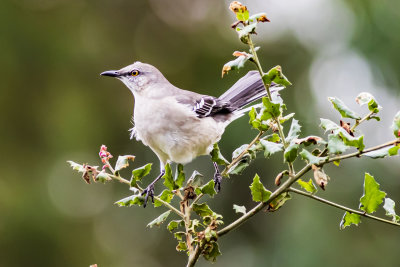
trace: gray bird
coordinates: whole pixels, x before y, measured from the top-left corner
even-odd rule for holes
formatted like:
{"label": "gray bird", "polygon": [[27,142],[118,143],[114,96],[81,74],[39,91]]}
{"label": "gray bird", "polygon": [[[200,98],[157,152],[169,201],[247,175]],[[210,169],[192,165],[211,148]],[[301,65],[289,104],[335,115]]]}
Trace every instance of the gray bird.
{"label": "gray bird", "polygon": [[[122,81],[134,95],[135,102],[133,119],[134,123],[131,138],[135,137],[145,145],[150,147],[160,160],[160,175],[144,190],[145,200],[145,207],[149,196],[153,199],[154,193],[154,185],[165,173],[165,163],[170,162],[185,164],[190,162],[198,156],[210,154],[213,148],[213,144],[217,143],[229,123],[245,114],[249,109],[243,109],[249,104],[263,97],[267,94],[259,73],[255,71],[251,71],[241,78],[227,91],[219,97],[208,96],[177,88],[168,81],[158,69],[151,65],[140,62],[136,62],[119,70],[105,71],[100,75],[114,77]],[[214,162],[215,171],[214,179],[217,192],[219,191],[222,178],[216,163]],[[276,92],[283,88],[274,84],[270,87],[272,92]]]}

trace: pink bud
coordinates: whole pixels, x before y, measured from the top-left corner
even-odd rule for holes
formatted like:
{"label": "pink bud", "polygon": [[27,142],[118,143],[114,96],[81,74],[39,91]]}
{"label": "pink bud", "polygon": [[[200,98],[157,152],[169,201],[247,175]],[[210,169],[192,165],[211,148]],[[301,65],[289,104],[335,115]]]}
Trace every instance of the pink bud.
{"label": "pink bud", "polygon": [[110,167],[109,166],[108,164],[107,164],[103,166],[102,169],[103,170]]}

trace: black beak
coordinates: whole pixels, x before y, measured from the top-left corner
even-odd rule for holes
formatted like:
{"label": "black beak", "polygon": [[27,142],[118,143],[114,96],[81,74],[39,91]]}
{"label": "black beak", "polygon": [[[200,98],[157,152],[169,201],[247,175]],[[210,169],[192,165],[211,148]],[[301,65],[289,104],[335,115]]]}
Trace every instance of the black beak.
{"label": "black beak", "polygon": [[119,72],[115,70],[109,70],[111,71],[106,71],[101,73],[100,75],[104,76],[117,77],[119,76]]}

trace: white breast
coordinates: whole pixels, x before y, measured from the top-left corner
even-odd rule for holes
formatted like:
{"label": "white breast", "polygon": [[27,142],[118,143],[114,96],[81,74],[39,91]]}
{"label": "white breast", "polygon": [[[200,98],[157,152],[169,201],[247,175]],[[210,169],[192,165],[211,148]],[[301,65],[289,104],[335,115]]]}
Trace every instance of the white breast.
{"label": "white breast", "polygon": [[189,162],[199,155],[209,154],[214,143],[218,142],[224,131],[226,125],[220,122],[216,122],[213,118],[208,117],[204,118],[198,118],[191,108],[181,104],[171,97],[167,97],[160,99],[149,99],[135,96],[134,122],[137,138],[152,149],[158,156],[163,163],[170,161],[184,164]]}

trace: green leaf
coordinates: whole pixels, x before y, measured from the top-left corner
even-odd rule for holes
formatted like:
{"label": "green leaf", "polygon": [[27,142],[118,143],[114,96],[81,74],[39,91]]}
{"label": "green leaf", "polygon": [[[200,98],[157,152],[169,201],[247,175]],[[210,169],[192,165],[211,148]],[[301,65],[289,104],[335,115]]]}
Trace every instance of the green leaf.
{"label": "green leaf", "polygon": [[[230,168],[228,173],[231,174],[241,174],[244,170],[244,169],[248,167],[251,161],[256,158],[256,152],[263,146],[259,146],[253,145],[254,146],[250,147],[241,159],[241,160],[234,165]],[[243,144],[243,145],[236,149],[232,154],[232,158],[233,160],[237,158],[241,153],[247,149],[248,145],[249,144]]]}
{"label": "green leaf", "polygon": [[372,213],[376,211],[379,206],[383,201],[384,197],[385,199],[386,193],[384,192],[379,190],[379,183],[376,182],[373,176],[372,177],[369,173],[365,173],[364,188],[364,195],[361,197],[360,202],[360,209],[368,213]]}
{"label": "green leaf", "polygon": [[193,186],[191,187],[196,188],[200,186],[201,184],[201,178],[204,176],[196,170],[192,172],[192,174],[190,178],[189,178],[187,182],[187,186]]}
{"label": "green leaf", "polygon": [[215,186],[215,182],[212,180],[209,181],[209,182],[201,187],[196,188],[195,193],[199,195],[200,194],[207,194],[211,196],[212,198],[216,193],[216,192],[214,188]]}
{"label": "green leaf", "polygon": [[286,138],[287,142],[290,142],[295,139],[298,138],[299,134],[301,130],[301,126],[299,125],[298,120],[294,119],[293,118],[292,123],[289,132]]}
{"label": "green leaf", "polygon": [[106,181],[111,181],[112,179],[109,175],[105,170],[101,170],[103,171],[99,172],[95,179],[95,180],[100,182],[103,183],[108,182]]}
{"label": "green leaf", "polygon": [[182,241],[182,240],[186,235],[186,233],[184,232],[176,232],[175,231],[174,236],[178,241]]}
{"label": "green leaf", "polygon": [[392,125],[391,127],[396,138],[400,138],[400,110],[395,116],[393,120]]}
{"label": "green leaf", "polygon": [[248,25],[243,27],[243,28],[238,27],[236,28],[238,35],[239,38],[243,43],[248,44],[249,42],[249,36],[250,34],[254,34],[257,32],[255,32],[257,25],[257,23],[252,23]]}
{"label": "green leaf", "polygon": [[222,255],[219,249],[218,243],[216,242],[211,242],[203,252],[203,255],[206,260],[210,261],[215,262],[218,256],[221,255]]}
{"label": "green leaf", "polygon": [[184,226],[184,221],[182,220],[172,220],[172,222],[171,220],[167,226],[167,228],[170,232],[174,232],[172,231],[176,229],[180,226]]}
{"label": "green leaf", "polygon": [[182,241],[180,242],[179,242],[176,248],[177,251],[187,251],[188,249],[186,244],[187,243]]}
{"label": "green leaf", "polygon": [[116,163],[115,168],[114,167],[115,172],[119,172],[120,170],[129,166],[129,160],[134,161],[135,157],[135,156],[130,155],[127,155],[123,156],[119,156]]}
{"label": "green leaf", "polygon": [[[376,113],[377,113],[380,111],[381,107],[376,101],[374,97],[369,93],[365,92],[361,92],[356,98],[356,102],[361,106],[368,104],[368,109],[373,112]],[[378,117],[373,117],[376,118]]]}
{"label": "green leaf", "polygon": [[154,226],[159,226],[166,220],[169,215],[171,211],[169,210],[163,213],[158,217],[149,223],[147,226],[148,227],[152,228]]}
{"label": "green leaf", "polygon": [[342,230],[348,226],[349,226],[352,224],[358,225],[360,222],[360,216],[359,214],[351,213],[346,211],[346,212],[343,217],[340,223],[340,229]]}
{"label": "green leaf", "polygon": [[250,57],[243,54],[243,55],[238,56],[237,58],[228,62],[223,66],[222,71],[222,77],[226,74],[231,70],[238,70],[244,67],[245,63],[253,56]]}
{"label": "green leaf", "polygon": [[309,180],[309,182],[306,182],[301,179],[297,180],[297,183],[304,189],[308,192],[312,194],[316,193],[317,192],[317,188],[315,186],[312,181],[312,179]]}
{"label": "green leaf", "polygon": [[245,158],[242,159],[242,160],[237,163],[229,169],[228,174],[231,174],[240,175],[249,165],[250,160],[248,160]]}
{"label": "green leaf", "polygon": [[271,156],[273,154],[277,152],[283,151],[283,144],[271,142],[264,140],[260,140],[260,144],[263,146],[264,150],[264,156],[267,158]]}
{"label": "green leaf", "polygon": [[280,123],[282,124],[290,119],[294,117],[295,113],[291,113],[285,116],[280,118]]}
{"label": "green leaf", "polygon": [[385,202],[383,208],[385,209],[386,213],[387,216],[392,217],[392,221],[395,222],[399,222],[400,218],[400,216],[397,215],[395,211],[395,203],[392,199],[388,198],[385,198]]}
{"label": "green leaf", "polygon": [[256,109],[254,107],[250,110],[249,115],[250,118],[249,123],[252,127],[252,128],[257,129],[261,131],[266,131],[270,128],[269,127],[267,124],[262,122],[261,120],[257,118],[258,116]]}
{"label": "green leaf", "polygon": [[164,184],[167,188],[171,190],[171,191],[179,188],[175,183],[172,175],[172,171],[169,163],[168,162],[165,166],[165,173],[162,177],[164,180]]}
{"label": "green leaf", "polygon": [[338,133],[336,132],[341,129],[341,127],[335,123],[327,119],[320,118],[321,122],[320,127],[321,127],[326,131],[324,132],[333,131],[334,133]]}
{"label": "green leaf", "polygon": [[286,162],[292,162],[297,158],[297,154],[299,146],[299,145],[295,143],[292,143],[285,149],[284,154],[284,158]]}
{"label": "green leaf", "polygon": [[284,192],[279,195],[270,203],[268,207],[268,211],[272,212],[276,211],[284,205],[286,201],[291,199],[291,195],[287,192]]}
{"label": "green leaf", "polygon": [[[165,189],[158,197],[162,200],[168,203],[170,203],[174,196],[174,195],[171,190]],[[162,206],[162,202],[156,199],[154,199],[154,207],[158,207]]]}
{"label": "green leaf", "polygon": [[149,163],[139,168],[135,169],[132,171],[131,186],[136,186],[136,182],[141,180],[141,179],[149,174],[151,170],[152,163]]}
{"label": "green leaf", "polygon": [[236,213],[242,213],[243,215],[246,214],[246,207],[244,206],[239,206],[235,204],[233,204],[233,209],[234,209]]}
{"label": "green leaf", "polygon": [[365,154],[362,155],[375,159],[378,158],[383,158],[389,156],[393,156],[398,155],[399,146],[390,146],[381,149],[365,153]]}
{"label": "green leaf", "polygon": [[185,174],[183,170],[183,166],[182,164],[178,164],[177,167],[175,174],[175,183],[177,187],[178,185],[178,188],[182,187],[183,183],[185,180]]}
{"label": "green leaf", "polygon": [[206,203],[198,204],[194,203],[196,204],[193,204],[193,211],[194,211],[201,217],[202,217],[214,214],[213,213],[213,212]]}
{"label": "green leaf", "polygon": [[79,172],[83,173],[87,170],[83,167],[83,165],[76,163],[72,161],[66,161],[69,163],[73,170],[75,170]]}
{"label": "green leaf", "polygon": [[354,137],[349,134],[346,131],[342,130],[344,131],[340,131],[339,134],[343,141],[345,145],[354,147],[358,149],[359,151],[363,151],[363,150],[365,147],[363,140],[364,136],[363,135],[359,137]]}
{"label": "green leaf", "polygon": [[260,177],[256,174],[250,187],[253,200],[253,201],[258,202],[266,202],[269,198],[271,194],[271,192],[266,189],[260,181]]}
{"label": "green leaf", "polygon": [[263,121],[265,121],[272,118],[278,118],[281,113],[280,107],[282,106],[278,103],[274,103],[269,100],[269,98],[265,97],[263,97],[262,99],[263,107],[265,107],[261,110],[262,112],[260,119]]}
{"label": "green leaf", "polygon": [[274,133],[274,134],[263,137],[261,140],[267,140],[267,141],[275,143],[280,142],[281,139],[280,138],[278,134]]}
{"label": "green leaf", "polygon": [[308,151],[304,149],[303,149],[300,154],[303,160],[306,160],[308,163],[316,165],[319,165],[327,161],[328,157],[318,157],[313,155]]}
{"label": "green leaf", "polygon": [[335,97],[328,97],[329,101],[333,104],[334,108],[339,111],[339,112],[343,118],[351,118],[356,120],[360,120],[361,118],[361,117],[351,110],[339,99]]}
{"label": "green leaf", "polygon": [[129,207],[133,205],[137,205],[140,206],[144,204],[144,196],[138,195],[135,194],[135,195],[130,196],[117,201],[114,203],[121,207]]}
{"label": "green leaf", "polygon": [[249,18],[249,12],[246,8],[246,10],[239,9],[236,13],[236,16],[239,21],[244,21],[244,22],[248,20]]}
{"label": "green leaf", "polygon": [[334,154],[341,154],[345,152],[348,148],[348,146],[346,146],[340,136],[336,134],[329,134],[328,137],[328,152]]}
{"label": "green leaf", "polygon": [[222,155],[219,148],[217,143],[215,143],[211,152],[212,161],[217,163],[219,165],[228,165],[229,163]]}
{"label": "green leaf", "polygon": [[268,73],[263,75],[262,78],[265,83],[270,85],[273,82],[279,85],[286,87],[291,85],[290,81],[283,75],[281,66],[278,65],[268,71]]}

